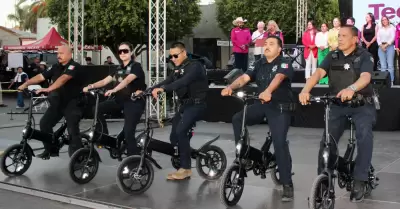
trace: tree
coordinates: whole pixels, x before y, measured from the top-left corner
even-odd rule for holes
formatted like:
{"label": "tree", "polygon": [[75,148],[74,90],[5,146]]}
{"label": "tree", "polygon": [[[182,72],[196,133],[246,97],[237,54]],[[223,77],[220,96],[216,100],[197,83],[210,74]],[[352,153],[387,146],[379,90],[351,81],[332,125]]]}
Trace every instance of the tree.
{"label": "tree", "polygon": [[29,11],[29,7],[28,5],[22,6],[26,1],[27,0],[21,0],[14,6],[15,10],[15,13],[13,14],[9,14],[7,17],[8,20],[16,22],[21,30],[24,30],[25,28],[25,22],[27,15]]}
{"label": "tree", "polygon": [[[248,20],[247,26],[255,30],[257,22],[260,21],[268,22],[270,20],[275,20],[285,35],[285,43],[291,42],[295,42],[296,22],[296,14],[297,10],[296,5],[296,0],[277,1],[273,0],[216,0],[217,8],[217,20],[220,26],[229,38],[231,29],[233,28],[232,21],[240,16]],[[317,23],[333,19],[333,17],[339,15],[337,0],[309,0],[309,7],[313,12],[311,15],[315,16]]]}
{"label": "tree", "polygon": [[25,28],[30,30],[31,32],[36,33],[37,31],[37,22],[38,18],[43,18],[48,17],[47,12],[48,14],[48,9],[47,5],[49,1],[50,0],[36,0],[30,5],[29,9],[29,13],[27,15],[25,22]]}
{"label": "tree", "polygon": [[[142,46],[148,41],[148,0],[86,0],[85,11],[85,44],[93,44],[104,45],[109,47],[116,55],[118,44],[124,41],[128,41],[132,43],[134,47],[136,46],[135,54],[138,55],[145,49]],[[201,15],[200,8],[198,4],[198,0],[167,0],[167,40],[176,40],[184,36],[192,33],[192,29],[199,23]],[[48,5],[48,14],[53,23],[58,24],[61,33],[65,38],[67,33],[68,17],[67,13],[68,9],[68,0],[49,0]]]}

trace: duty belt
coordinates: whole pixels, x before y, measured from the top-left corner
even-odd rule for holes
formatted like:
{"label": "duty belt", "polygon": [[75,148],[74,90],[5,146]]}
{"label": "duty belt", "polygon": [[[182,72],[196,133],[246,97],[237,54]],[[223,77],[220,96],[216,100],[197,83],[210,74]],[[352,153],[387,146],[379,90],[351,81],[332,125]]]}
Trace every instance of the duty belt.
{"label": "duty belt", "polygon": [[296,110],[297,104],[295,103],[281,103],[283,104],[278,104],[276,105],[277,107],[281,112],[282,113],[284,111],[288,111],[292,112]]}
{"label": "duty belt", "polygon": [[201,104],[205,103],[205,100],[204,99],[196,98],[191,98],[187,99],[181,99],[180,102],[181,105],[194,104]]}
{"label": "duty belt", "polygon": [[363,106],[366,104],[374,104],[374,102],[373,97],[361,97],[363,98],[358,98],[348,101],[335,103],[336,105],[341,106],[355,108]]}

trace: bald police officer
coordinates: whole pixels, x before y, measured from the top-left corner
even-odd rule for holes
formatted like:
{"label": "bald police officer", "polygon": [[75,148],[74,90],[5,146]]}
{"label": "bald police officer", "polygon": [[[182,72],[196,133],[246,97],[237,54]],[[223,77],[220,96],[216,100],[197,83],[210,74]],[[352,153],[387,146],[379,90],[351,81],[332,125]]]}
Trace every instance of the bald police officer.
{"label": "bald police officer", "polygon": [[[55,82],[48,88],[43,88],[35,92],[38,94],[42,92],[49,93],[48,99],[50,103],[50,106],[40,120],[40,131],[47,133],[53,133],[53,128],[64,116],[67,122],[67,129],[71,138],[69,150],[68,149],[70,156],[82,146],[79,131],[79,123],[82,117],[82,112],[78,105],[78,98],[82,89],[84,86],[81,65],[72,59],[72,50],[68,46],[64,45],[57,50],[58,63],[53,65],[50,69],[39,74],[26,82],[18,88],[21,91],[31,85],[40,83],[48,79],[50,79]],[[38,158],[48,159],[52,156],[58,156],[59,151],[55,141],[51,143],[43,142],[45,150],[42,154],[37,155]]]}
{"label": "bald police officer", "polygon": [[[376,119],[376,111],[372,100],[373,92],[371,83],[371,75],[373,71],[374,61],[371,54],[364,49],[357,46],[358,36],[358,30],[353,26],[346,26],[341,28],[339,32],[339,44],[338,49],[330,52],[326,57],[317,70],[307,82],[299,96],[299,100],[303,105],[307,104],[310,98],[310,91],[316,85],[318,81],[326,76],[330,77],[329,84],[330,92],[334,94],[344,102],[350,100],[356,95],[362,95],[365,101],[365,105],[357,107],[352,107],[340,105],[332,105],[329,118],[329,134],[337,141],[342,137],[345,127],[347,116],[351,116],[356,127],[357,151],[356,163],[353,174],[355,181],[353,189],[350,197],[353,202],[358,202],[363,200],[365,191],[365,183],[368,179],[368,173],[371,163],[373,144],[373,137],[372,128]],[[318,169],[318,173],[321,173],[323,165],[321,155],[324,148],[324,140],[322,140],[320,146]]]}
{"label": "bald police officer", "polygon": [[[291,90],[291,82],[294,72],[293,68],[289,62],[282,57],[282,41],[279,37],[271,36],[266,39],[264,46],[264,56],[254,63],[254,67],[247,70],[244,75],[235,80],[230,86],[222,90],[221,96],[230,96],[233,90],[239,89],[252,80],[256,82],[260,100],[264,102],[256,102],[247,108],[246,117],[246,125],[250,126],[261,123],[265,117],[268,119],[275,152],[276,160],[279,170],[280,179],[283,185],[283,190],[282,201],[292,201],[293,197],[293,187],[291,169],[292,171],[292,162],[287,141],[287,134],[290,123],[290,117],[291,105],[294,100]],[[232,122],[236,144],[240,139],[241,127],[243,116],[243,110],[232,117]]]}

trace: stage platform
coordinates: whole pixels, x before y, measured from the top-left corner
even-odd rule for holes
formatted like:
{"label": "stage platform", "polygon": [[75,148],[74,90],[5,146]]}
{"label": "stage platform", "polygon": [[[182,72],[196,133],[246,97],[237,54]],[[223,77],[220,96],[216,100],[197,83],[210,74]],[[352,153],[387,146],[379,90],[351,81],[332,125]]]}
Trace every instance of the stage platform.
{"label": "stage platform", "polygon": [[[68,158],[66,153],[62,154],[61,158],[53,158],[47,161],[34,158],[31,167],[24,176],[9,178],[0,173],[0,188],[21,193],[27,193],[41,197],[84,207],[100,209],[104,208],[169,209],[220,209],[225,208],[219,201],[219,181],[209,182],[200,178],[194,168],[194,176],[189,180],[178,182],[165,181],[167,173],[173,170],[168,157],[160,155],[154,156],[163,168],[162,170],[155,169],[156,173],[153,184],[146,193],[136,196],[130,196],[121,192],[115,183],[116,171],[119,162],[110,159],[107,152],[100,150],[102,161],[98,174],[89,184],[79,185],[73,182],[68,175]],[[281,188],[274,186],[268,175],[264,181],[250,173],[246,181],[243,195],[236,208],[251,209],[308,209],[307,200],[313,180],[316,176],[316,158],[322,130],[318,129],[291,127],[288,138],[293,159],[295,198],[292,203],[284,203],[280,202]],[[374,132],[375,136],[373,163],[381,181],[377,189],[362,203],[351,203],[347,191],[337,188],[337,197],[335,209],[396,209],[400,208],[400,146],[399,132]],[[192,140],[192,146],[197,147],[219,134],[222,138],[215,143],[225,151],[230,165],[234,158],[234,145],[231,124],[223,123],[211,123],[199,122]],[[19,142],[20,128],[0,129],[0,152],[10,145]],[[258,125],[248,128],[251,134],[253,146],[260,147],[264,141],[267,130],[267,125]],[[154,137],[160,139],[168,139],[170,127],[166,127],[162,129],[156,129]],[[122,127],[122,123],[111,123],[109,132],[116,133]],[[347,137],[343,137],[340,146],[342,154],[346,145]],[[34,147],[41,146],[36,142],[31,142]],[[65,205],[64,209],[73,208]],[[15,198],[9,201],[16,201]]]}

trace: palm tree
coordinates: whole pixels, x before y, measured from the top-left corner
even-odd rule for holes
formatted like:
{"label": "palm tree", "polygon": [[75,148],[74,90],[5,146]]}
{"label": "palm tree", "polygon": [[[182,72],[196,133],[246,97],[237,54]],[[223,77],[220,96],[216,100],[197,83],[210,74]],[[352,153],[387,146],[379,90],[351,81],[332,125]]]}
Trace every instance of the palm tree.
{"label": "palm tree", "polygon": [[21,7],[22,4],[26,2],[26,0],[19,0],[19,1],[15,6],[15,12],[14,14],[10,14],[7,16],[8,20],[16,22],[20,25],[17,26],[22,29],[25,25],[25,21],[28,13],[29,12],[29,8],[30,6],[28,5]]}
{"label": "palm tree", "polygon": [[30,6],[28,16],[27,14],[26,20],[24,26],[25,29],[29,30],[34,33],[38,32],[37,31],[37,22],[38,18],[41,18],[48,17],[47,10],[48,0],[35,0]]}

